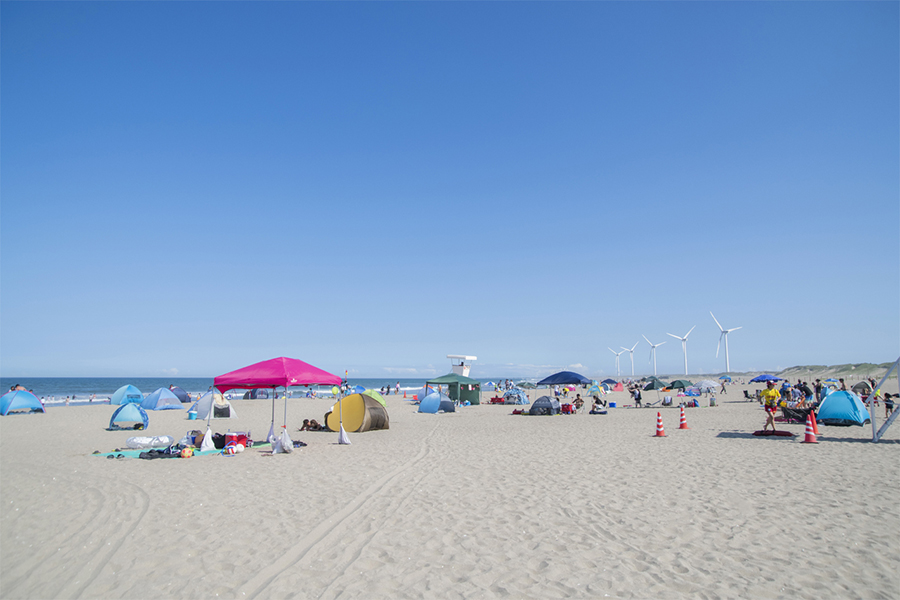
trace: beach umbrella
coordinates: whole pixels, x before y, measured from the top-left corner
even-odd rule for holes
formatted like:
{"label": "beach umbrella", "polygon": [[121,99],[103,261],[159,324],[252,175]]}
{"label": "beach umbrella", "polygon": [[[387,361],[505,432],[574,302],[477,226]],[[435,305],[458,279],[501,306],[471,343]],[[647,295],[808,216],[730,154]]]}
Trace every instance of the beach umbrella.
{"label": "beach umbrella", "polygon": [[668,385],[663,382],[659,380],[652,380],[641,389],[647,391],[664,389]]}
{"label": "beach umbrella", "polygon": [[756,377],[750,380],[750,383],[763,383],[769,381],[781,381],[782,379],[777,377],[773,375],[765,374]]}
{"label": "beach umbrella", "polygon": [[673,389],[684,389],[694,386],[691,382],[687,380],[674,380],[669,386]]}
{"label": "beach umbrella", "polygon": [[732,381],[732,378],[729,376],[723,376],[718,379],[723,380],[730,382]]}
{"label": "beach umbrella", "polygon": [[604,383],[610,385],[614,385],[618,382],[614,379],[609,378],[605,379],[600,383]]}
{"label": "beach umbrella", "polygon": [[536,389],[536,385],[530,382],[524,381],[517,383],[516,386],[523,389]]}
{"label": "beach umbrella", "polygon": [[720,387],[720,384],[714,381],[710,380],[702,380],[694,386],[701,391],[706,391],[710,390],[714,391]]}
{"label": "beach umbrella", "polygon": [[549,376],[538,382],[538,385],[557,385],[576,384],[590,384],[592,381],[577,373],[568,371],[562,371]]}
{"label": "beach umbrella", "polygon": [[839,383],[839,380],[834,378],[830,378],[825,380],[826,383]]}

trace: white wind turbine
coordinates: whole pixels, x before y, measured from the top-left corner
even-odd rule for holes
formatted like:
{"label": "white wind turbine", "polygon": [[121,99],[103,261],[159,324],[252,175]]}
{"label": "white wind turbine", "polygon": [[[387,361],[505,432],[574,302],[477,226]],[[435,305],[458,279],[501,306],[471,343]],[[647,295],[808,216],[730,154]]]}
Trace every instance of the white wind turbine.
{"label": "white wind turbine", "polygon": [[628,350],[624,350],[621,352],[616,352],[610,348],[607,348],[615,355],[615,359],[616,371],[617,379],[620,375],[620,355],[626,351]]}
{"label": "white wind turbine", "polygon": [[631,363],[631,374],[633,378],[634,376],[634,367],[633,356],[634,350],[639,343],[638,341],[634,346],[630,349],[623,347],[621,347],[624,352],[628,352],[630,353]]}
{"label": "white wind turbine", "polygon": [[659,344],[652,344],[647,337],[642,335],[647,342],[651,347],[650,359],[653,363],[654,368],[653,373],[655,377],[657,374],[657,370],[655,350],[657,347],[662,345],[667,342],[663,342]]}
{"label": "white wind turbine", "polygon": [[727,336],[730,332],[743,328],[739,327],[725,330],[710,311],[712,317],[721,331],[718,345],[717,346],[717,350],[716,357],[718,357],[723,338],[725,343],[726,373],[730,372],[730,367],[728,347],[728,340]]}
{"label": "white wind turbine", "polygon": [[682,341],[683,350],[684,358],[684,365],[685,375],[688,375],[688,365],[687,358],[686,343],[689,335],[693,330],[697,326],[693,326],[687,333],[684,337],[680,337],[670,333],[666,334]]}

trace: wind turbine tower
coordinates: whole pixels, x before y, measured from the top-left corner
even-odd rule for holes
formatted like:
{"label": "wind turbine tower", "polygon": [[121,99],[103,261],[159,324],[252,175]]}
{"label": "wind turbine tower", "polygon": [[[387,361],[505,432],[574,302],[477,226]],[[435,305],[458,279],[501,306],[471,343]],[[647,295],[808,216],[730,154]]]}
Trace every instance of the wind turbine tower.
{"label": "wind turbine tower", "polygon": [[657,369],[655,349],[659,346],[663,345],[666,341],[659,344],[652,344],[646,337],[642,335],[649,345],[651,346],[650,359],[653,363],[654,368],[653,371],[653,375],[656,376],[657,374]]}
{"label": "wind turbine tower", "polygon": [[730,367],[728,347],[728,333],[743,328],[739,327],[725,330],[710,311],[712,317],[721,331],[718,345],[717,346],[717,351],[716,356],[717,358],[724,338],[726,366],[726,373],[730,372]]}
{"label": "wind turbine tower", "polygon": [[680,337],[670,333],[666,334],[682,341],[684,360],[684,367],[685,375],[688,375],[688,363],[687,358],[686,343],[689,335],[693,330],[697,326],[693,326],[687,333],[684,337]]}
{"label": "wind turbine tower", "polygon": [[616,371],[617,379],[620,375],[620,355],[626,351],[628,350],[624,350],[621,352],[616,352],[610,348],[607,348],[615,355],[615,359]]}
{"label": "wind turbine tower", "polygon": [[628,352],[630,353],[631,363],[631,374],[633,378],[635,374],[634,371],[634,367],[633,356],[634,350],[639,343],[638,341],[631,349],[625,348],[626,347],[621,347],[623,351]]}

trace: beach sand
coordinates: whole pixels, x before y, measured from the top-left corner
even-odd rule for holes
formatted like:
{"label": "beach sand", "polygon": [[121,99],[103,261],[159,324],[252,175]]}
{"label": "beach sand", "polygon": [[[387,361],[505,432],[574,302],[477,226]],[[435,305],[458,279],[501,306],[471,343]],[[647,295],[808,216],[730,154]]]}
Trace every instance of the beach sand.
{"label": "beach sand", "polygon": [[[615,408],[606,416],[513,417],[510,406],[468,406],[453,414],[423,415],[399,396],[388,397],[391,429],[350,435],[352,446],[337,446],[337,433],[296,431],[303,418],[321,418],[332,403],[323,399],[290,399],[287,409],[290,435],[309,444],[287,456],[251,449],[235,457],[211,456],[167,460],[105,459],[90,455],[123,447],[133,432],[104,431],[114,406],[54,407],[47,414],[0,417],[0,598],[495,598],[897,598],[900,594],[900,517],[896,508],[900,477],[900,424],[891,429],[880,444],[869,443],[871,427],[820,427],[819,445],[802,444],[804,425],[784,425],[796,438],[755,438],[750,433],[763,427],[764,413],[757,403],[740,401],[745,386],[734,385],[716,407],[687,409],[688,430],[678,430],[679,409],[661,408],[667,438],[654,438],[657,409]],[[271,418],[270,401],[236,400],[237,420],[213,422],[213,431],[250,430],[258,440],[266,436]],[[200,424],[187,421],[185,411],[151,412],[148,434],[180,436]],[[618,392],[608,398],[625,405],[628,395]]]}

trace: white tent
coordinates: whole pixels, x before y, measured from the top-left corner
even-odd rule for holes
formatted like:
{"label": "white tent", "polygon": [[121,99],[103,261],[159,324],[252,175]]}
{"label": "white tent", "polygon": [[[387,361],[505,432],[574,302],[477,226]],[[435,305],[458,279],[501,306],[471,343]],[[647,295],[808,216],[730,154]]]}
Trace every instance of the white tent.
{"label": "white tent", "polygon": [[211,419],[229,418],[236,418],[236,413],[231,404],[221,393],[216,392],[214,396],[211,392],[206,392],[190,409],[197,411],[197,420],[208,420],[210,417],[210,412],[212,412]]}

